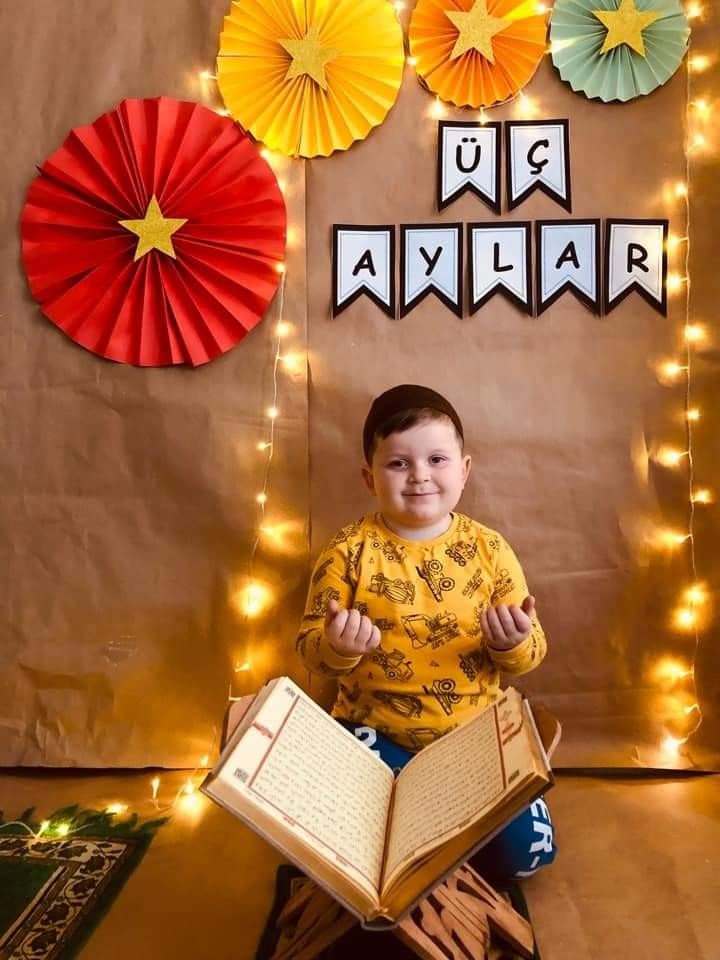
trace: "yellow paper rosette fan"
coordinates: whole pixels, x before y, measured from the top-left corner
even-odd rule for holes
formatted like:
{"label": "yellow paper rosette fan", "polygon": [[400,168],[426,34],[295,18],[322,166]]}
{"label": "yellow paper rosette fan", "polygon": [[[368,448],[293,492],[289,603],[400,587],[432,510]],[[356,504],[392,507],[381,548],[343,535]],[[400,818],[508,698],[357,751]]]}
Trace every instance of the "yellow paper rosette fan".
{"label": "yellow paper rosette fan", "polygon": [[217,63],[218,86],[228,111],[247,131],[270,148],[291,156],[315,157],[346,149],[355,141],[366,137],[372,128],[382,123],[399,94],[405,56],[401,26],[388,0],[235,0],[223,26]]}
{"label": "yellow paper rosette fan", "polygon": [[411,19],[409,31],[410,53],[415,58],[416,70],[428,88],[442,99],[459,106],[489,106],[513,97],[531,78],[546,51],[547,12],[538,13],[539,3],[534,0],[418,0]]}

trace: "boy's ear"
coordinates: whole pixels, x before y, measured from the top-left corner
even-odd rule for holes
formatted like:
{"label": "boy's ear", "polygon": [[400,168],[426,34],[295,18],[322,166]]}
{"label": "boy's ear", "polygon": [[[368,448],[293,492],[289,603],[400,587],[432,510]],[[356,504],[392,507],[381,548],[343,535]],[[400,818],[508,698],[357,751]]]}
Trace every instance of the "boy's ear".
{"label": "boy's ear", "polygon": [[361,471],[364,482],[369,491],[374,495],[375,493],[375,488],[372,470],[365,462],[361,467]]}
{"label": "boy's ear", "polygon": [[463,481],[463,485],[466,483],[471,471],[472,465],[472,457],[468,454],[463,457],[463,470],[464,474]]}

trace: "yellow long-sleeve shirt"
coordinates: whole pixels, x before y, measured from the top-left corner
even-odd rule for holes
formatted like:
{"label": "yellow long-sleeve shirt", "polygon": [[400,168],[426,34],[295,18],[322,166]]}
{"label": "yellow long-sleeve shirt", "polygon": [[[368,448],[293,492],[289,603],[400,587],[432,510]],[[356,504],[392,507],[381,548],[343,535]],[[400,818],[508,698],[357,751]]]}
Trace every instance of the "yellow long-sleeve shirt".
{"label": "yellow long-sleeve shirt", "polygon": [[[413,542],[396,536],[377,513],[343,527],[322,552],[313,571],[303,623],[295,645],[309,671],[340,678],[338,696],[332,712],[335,717],[368,724],[409,750],[418,750],[466,720],[495,699],[499,691],[499,673],[522,674],[535,668],[546,655],[546,640],[539,622],[533,617],[533,631],[521,644],[508,651],[491,650],[481,632],[480,615],[485,608],[500,603],[521,605],[528,593],[524,575],[514,552],[499,534],[463,515],[453,513],[451,527],[437,539]],[[362,658],[346,658],[335,652],[324,637],[324,621],[330,599],[366,615],[381,629],[381,646]]]}

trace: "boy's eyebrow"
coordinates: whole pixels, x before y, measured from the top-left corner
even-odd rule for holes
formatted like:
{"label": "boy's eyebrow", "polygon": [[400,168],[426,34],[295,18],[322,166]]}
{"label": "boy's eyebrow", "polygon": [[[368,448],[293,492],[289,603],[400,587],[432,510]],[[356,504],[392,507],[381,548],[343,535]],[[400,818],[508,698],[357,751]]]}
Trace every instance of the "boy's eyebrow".
{"label": "boy's eyebrow", "polygon": [[[386,457],[391,459],[394,457],[408,457],[409,453],[400,448],[400,450],[392,449],[386,453]],[[450,447],[447,448],[443,447],[432,448],[427,455],[432,456],[440,453],[445,454],[452,452]]]}

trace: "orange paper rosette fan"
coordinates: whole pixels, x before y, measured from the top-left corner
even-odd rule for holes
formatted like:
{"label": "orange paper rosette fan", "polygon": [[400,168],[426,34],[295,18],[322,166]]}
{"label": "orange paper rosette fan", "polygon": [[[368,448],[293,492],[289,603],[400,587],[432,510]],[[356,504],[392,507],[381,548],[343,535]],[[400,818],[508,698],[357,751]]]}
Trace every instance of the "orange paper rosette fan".
{"label": "orange paper rosette fan", "polygon": [[198,104],[163,98],[126,101],[88,126],[74,129],[60,148],[41,166],[39,176],[31,183],[21,220],[22,254],[30,289],[46,316],[78,344],[105,358],[141,366],[204,363],[232,348],[259,322],[280,281],[286,234],[286,207],[274,173],[248,136],[231,121]]}
{"label": "orange paper rosette fan", "polygon": [[519,2],[515,0],[418,0],[411,19],[409,30],[410,51],[415,61],[415,69],[428,88],[442,99],[458,106],[489,106],[506,100],[517,94],[533,75],[546,51],[547,13],[539,13],[537,0]]}
{"label": "orange paper rosette fan", "polygon": [[402,29],[389,0],[234,0],[220,39],[217,69],[219,90],[231,115],[256,138],[272,149],[290,156],[326,156],[366,137],[372,128],[382,123],[397,98],[403,74],[404,56]]}

